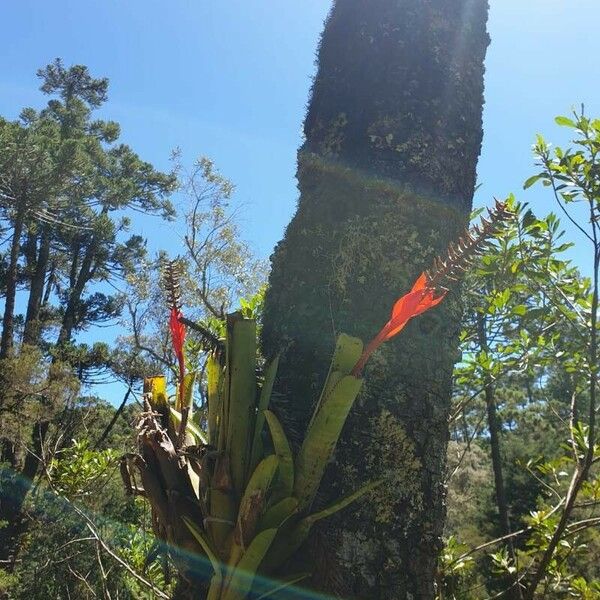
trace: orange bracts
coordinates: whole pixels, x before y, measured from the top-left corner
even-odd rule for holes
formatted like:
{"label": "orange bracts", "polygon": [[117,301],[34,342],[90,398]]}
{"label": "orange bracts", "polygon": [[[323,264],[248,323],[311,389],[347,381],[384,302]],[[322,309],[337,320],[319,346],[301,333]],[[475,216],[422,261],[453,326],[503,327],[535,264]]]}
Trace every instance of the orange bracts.
{"label": "orange bracts", "polygon": [[445,298],[446,290],[437,295],[437,290],[430,285],[426,273],[422,273],[413,286],[410,292],[401,297],[394,305],[390,319],[372,341],[368,344],[351,372],[356,377],[360,376],[365,365],[372,353],[384,342],[396,335],[403,329],[410,319],[434,307]]}
{"label": "orange bracts", "polygon": [[171,333],[173,346],[177,359],[179,367],[179,393],[182,406],[185,393],[184,387],[185,365],[184,352],[183,348],[185,337],[185,326],[181,323],[180,319],[182,316],[181,311],[175,307],[173,307],[170,312],[169,327]]}

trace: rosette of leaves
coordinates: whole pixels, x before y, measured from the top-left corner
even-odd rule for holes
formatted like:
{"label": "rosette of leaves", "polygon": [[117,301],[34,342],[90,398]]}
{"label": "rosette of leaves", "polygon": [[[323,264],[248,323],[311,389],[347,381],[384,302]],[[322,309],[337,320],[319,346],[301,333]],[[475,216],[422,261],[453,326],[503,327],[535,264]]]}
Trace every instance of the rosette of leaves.
{"label": "rosette of leaves", "polygon": [[[123,464],[124,477],[131,492],[145,495],[151,504],[154,532],[171,548],[174,559],[191,580],[197,578],[190,555],[202,553],[210,560],[212,571],[207,596],[210,600],[245,598],[252,590],[257,574],[273,576],[306,539],[314,523],[338,511],[364,494],[376,484],[371,483],[323,510],[311,512],[312,503],[349,411],[362,386],[362,379],[350,373],[364,351],[362,341],[345,335],[340,336],[325,385],[300,450],[294,457],[284,431],[275,414],[267,409],[277,368],[277,359],[258,378],[256,360],[256,322],[237,313],[228,316],[224,357],[213,352],[207,363],[208,416],[205,423],[197,422],[192,414],[191,391],[194,375],[188,373],[171,401],[167,396],[165,377],[149,378],[145,384],[147,407],[138,424],[139,454],[127,456]],[[263,594],[269,594],[262,577],[259,586]],[[287,583],[298,581],[300,577],[292,577]]]}

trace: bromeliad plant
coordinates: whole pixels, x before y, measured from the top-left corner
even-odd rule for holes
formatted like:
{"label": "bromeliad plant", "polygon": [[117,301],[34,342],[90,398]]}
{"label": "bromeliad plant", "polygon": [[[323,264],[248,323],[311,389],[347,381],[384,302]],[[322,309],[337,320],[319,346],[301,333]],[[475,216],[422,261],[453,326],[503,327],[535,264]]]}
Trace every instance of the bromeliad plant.
{"label": "bromeliad plant", "polygon": [[175,265],[168,268],[166,280],[170,306],[170,328],[179,369],[178,386],[173,400],[168,399],[165,376],[145,380],[145,408],[138,425],[139,454],[125,456],[121,469],[128,490],[144,495],[151,504],[154,533],[169,546],[184,577],[191,581],[201,578],[195,570],[192,557],[202,553],[210,562],[212,569],[205,596],[210,600],[241,600],[247,596],[266,597],[283,586],[300,580],[303,576],[290,577],[268,588],[256,574],[275,576],[307,538],[314,523],[348,506],[379,483],[374,481],[328,507],[312,513],[313,502],[349,412],[363,385],[362,371],[373,351],[400,332],[410,319],[440,304],[448,291],[448,282],[457,278],[498,227],[511,214],[504,204],[497,203],[489,218],[449,247],[447,259],[436,261],[432,270],[421,274],[410,291],[396,302],[389,321],[365,348],[361,340],[344,334],[338,338],[330,368],[299,451],[294,455],[280,421],[268,406],[277,370],[278,358],[265,368],[263,375],[257,375],[256,322],[237,313],[227,316],[225,340],[209,339],[210,351],[206,367],[208,412],[203,421],[193,414],[192,390],[196,373],[187,372],[184,351],[185,328],[181,311]]}

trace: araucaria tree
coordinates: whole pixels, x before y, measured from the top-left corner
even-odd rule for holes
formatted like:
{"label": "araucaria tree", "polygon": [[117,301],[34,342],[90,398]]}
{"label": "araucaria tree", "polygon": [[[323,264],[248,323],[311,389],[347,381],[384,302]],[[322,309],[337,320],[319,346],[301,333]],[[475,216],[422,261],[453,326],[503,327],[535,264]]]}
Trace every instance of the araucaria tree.
{"label": "araucaria tree", "polygon": [[[336,0],[328,18],[318,53],[318,67],[304,128],[306,139],[298,154],[299,208],[274,254],[264,316],[263,347],[268,357],[281,352],[275,409],[289,431],[295,430],[300,440],[339,331],[368,340],[386,316],[391,303],[465,225],[470,213],[482,136],[483,63],[489,39],[486,30],[488,0]],[[403,338],[376,353],[365,373],[369,383],[354,407],[328,473],[323,502],[357,488],[363,480],[383,477],[386,483],[372,492],[372,501],[356,505],[354,515],[331,519],[318,529],[304,556],[317,558],[313,585],[348,598],[433,598],[434,575],[444,519],[443,473],[445,464],[452,367],[457,358],[460,301],[454,293],[441,308],[408,326]]]}
{"label": "araucaria tree", "polygon": [[[40,112],[27,107],[15,122],[0,118],[0,228],[7,230],[7,245],[0,247],[1,270],[0,295],[4,299],[0,343],[0,494],[0,531],[0,561],[14,560],[23,528],[23,506],[33,480],[42,472],[43,460],[50,441],[53,420],[76,396],[78,382],[84,382],[85,369],[108,360],[99,352],[90,352],[86,345],[75,347],[75,335],[92,325],[118,317],[122,300],[119,295],[100,292],[132,272],[145,254],[144,238],[130,233],[130,220],[125,213],[132,210],[169,219],[174,211],[168,196],[177,187],[175,174],[161,172],[143,160],[128,146],[118,142],[120,128],[116,122],[93,119],[94,111],[107,100],[108,80],[93,78],[83,64],[67,67],[58,59],[38,72],[42,92],[52,97]],[[19,292],[24,301],[17,302]]]}

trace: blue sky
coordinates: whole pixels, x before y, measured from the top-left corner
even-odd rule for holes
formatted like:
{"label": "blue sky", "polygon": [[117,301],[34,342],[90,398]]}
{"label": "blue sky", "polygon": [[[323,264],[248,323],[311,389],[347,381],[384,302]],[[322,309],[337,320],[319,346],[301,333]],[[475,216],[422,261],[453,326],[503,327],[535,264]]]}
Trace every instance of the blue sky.
{"label": "blue sky", "polygon": [[[122,138],[145,159],[167,169],[170,150],[180,146],[186,159],[207,154],[237,186],[236,201],[243,205],[242,220],[243,233],[260,255],[269,256],[296,207],[295,160],[314,63],[316,44],[331,2],[323,0],[126,0],[18,0],[0,0],[0,19],[5,23],[0,56],[0,114],[13,119],[24,106],[40,107],[46,100],[37,89],[36,69],[61,56],[67,64],[86,63],[93,74],[110,78],[109,100],[102,113],[122,124]],[[553,118],[584,102],[588,114],[600,117],[600,66],[597,49],[600,2],[596,0],[491,0],[489,29],[492,40],[487,56],[483,151],[479,165],[480,188],[475,203],[478,207],[512,191],[528,202],[541,214],[555,209],[544,187],[521,192],[522,182],[533,173],[531,146],[537,131],[561,145],[569,132],[554,126]],[[144,222],[144,233],[175,249],[178,241],[175,232]],[[576,250],[575,258],[585,270],[585,251]]]}

